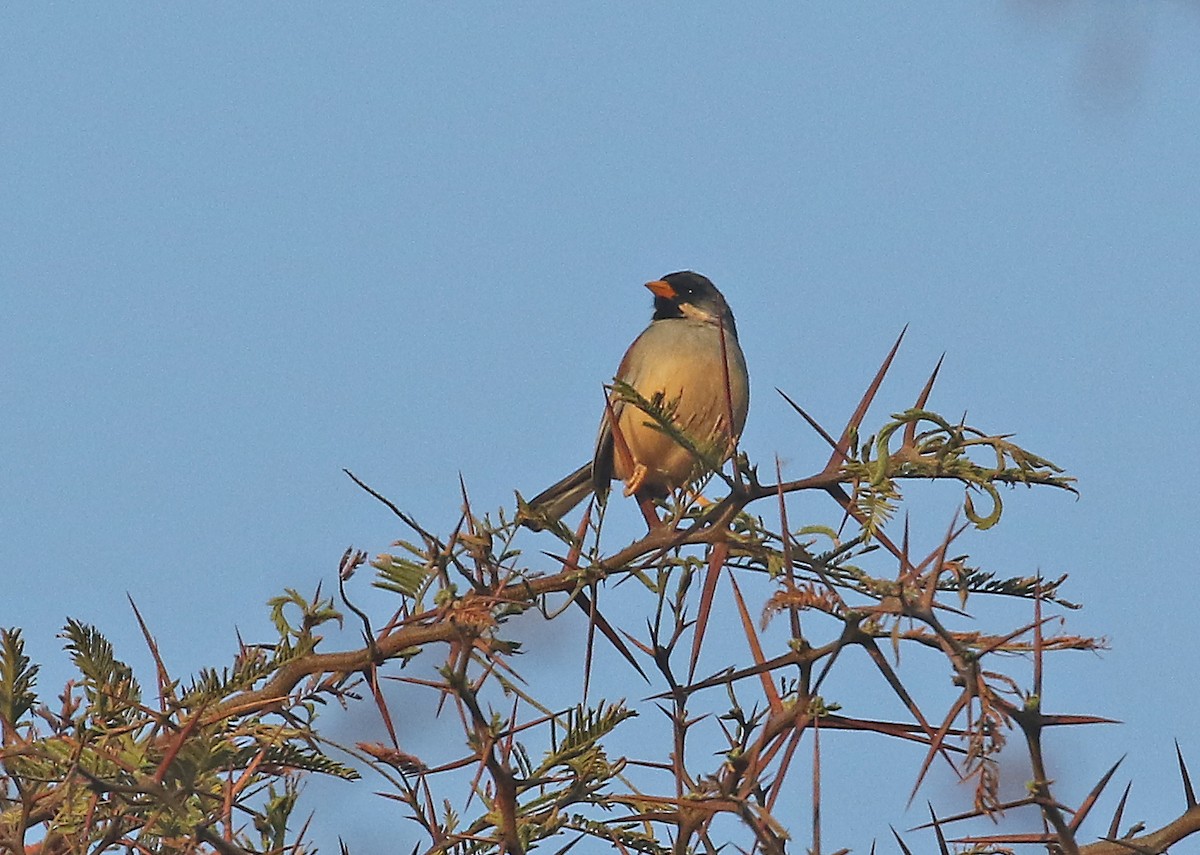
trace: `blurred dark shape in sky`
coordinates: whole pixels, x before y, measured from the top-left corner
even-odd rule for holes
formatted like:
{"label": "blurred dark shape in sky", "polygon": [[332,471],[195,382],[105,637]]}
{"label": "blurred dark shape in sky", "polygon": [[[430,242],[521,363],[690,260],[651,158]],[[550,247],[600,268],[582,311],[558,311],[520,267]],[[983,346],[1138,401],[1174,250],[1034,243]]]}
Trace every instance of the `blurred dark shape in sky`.
{"label": "blurred dark shape in sky", "polygon": [[[1013,0],[1009,4],[1011,11],[1039,36],[1047,36],[1061,42],[1068,52],[1064,57],[1070,62],[1074,88],[1081,107],[1089,111],[1123,113],[1137,107],[1153,82],[1153,38],[1155,27],[1163,25],[1159,4],[1134,2],[1093,3],[1070,0]],[[1186,4],[1200,11],[1200,3],[1191,2]]]}

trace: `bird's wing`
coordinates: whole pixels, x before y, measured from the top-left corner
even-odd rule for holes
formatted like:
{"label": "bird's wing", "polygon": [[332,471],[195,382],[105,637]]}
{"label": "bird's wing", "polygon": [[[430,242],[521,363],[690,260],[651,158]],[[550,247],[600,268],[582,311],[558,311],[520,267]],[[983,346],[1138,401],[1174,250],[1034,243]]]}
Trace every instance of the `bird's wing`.
{"label": "bird's wing", "polygon": [[[644,394],[648,381],[652,387],[656,385],[653,372],[659,360],[655,356],[655,346],[671,328],[660,321],[651,323],[633,342],[624,355],[616,373],[616,378]],[[599,429],[594,453],[592,474],[596,493],[600,498],[606,496],[611,481],[616,477],[615,464],[615,453],[629,455],[628,449],[618,450],[613,429],[614,420],[619,423],[626,402],[617,396],[607,393],[607,398]]]}
{"label": "bird's wing", "polygon": [[591,474],[595,493],[601,501],[605,500],[614,474],[613,470],[614,442],[609,406],[616,407],[620,403],[614,402],[610,405],[606,405],[601,421],[595,447]]}

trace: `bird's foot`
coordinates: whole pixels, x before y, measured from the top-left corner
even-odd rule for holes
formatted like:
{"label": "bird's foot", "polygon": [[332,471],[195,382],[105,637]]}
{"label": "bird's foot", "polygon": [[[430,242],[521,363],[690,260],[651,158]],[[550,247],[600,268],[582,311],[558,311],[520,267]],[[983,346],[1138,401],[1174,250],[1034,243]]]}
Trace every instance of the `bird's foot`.
{"label": "bird's foot", "polygon": [[625,481],[624,495],[627,497],[632,496],[640,491],[648,473],[648,470],[645,464],[637,463],[629,478]]}

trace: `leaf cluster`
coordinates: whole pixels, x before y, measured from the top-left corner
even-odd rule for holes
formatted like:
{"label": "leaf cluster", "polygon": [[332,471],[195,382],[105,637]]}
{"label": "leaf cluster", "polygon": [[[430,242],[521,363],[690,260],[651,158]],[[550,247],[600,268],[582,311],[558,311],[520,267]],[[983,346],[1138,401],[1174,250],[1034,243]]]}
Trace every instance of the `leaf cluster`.
{"label": "leaf cluster", "polygon": [[[281,621],[280,641],[271,648],[242,648],[230,668],[204,671],[187,687],[169,676],[148,633],[146,637],[157,663],[157,701],[148,706],[132,670],[96,628],[72,618],[63,629],[64,644],[79,676],[67,684],[53,708],[42,703],[35,690],[38,667],[27,658],[19,629],[0,630],[0,851],[51,853],[118,851],[187,853],[212,851],[281,852],[303,776],[314,773],[354,779],[359,772],[327,755],[311,726],[317,695],[283,698],[275,709],[221,710],[221,702],[247,689],[312,648],[313,640]],[[287,600],[311,614],[315,607],[290,591]]]}

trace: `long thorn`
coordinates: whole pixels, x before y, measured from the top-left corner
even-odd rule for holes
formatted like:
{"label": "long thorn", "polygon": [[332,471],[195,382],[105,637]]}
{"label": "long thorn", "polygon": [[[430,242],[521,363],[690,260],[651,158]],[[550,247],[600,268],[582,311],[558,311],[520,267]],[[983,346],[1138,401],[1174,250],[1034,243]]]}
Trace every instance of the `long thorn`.
{"label": "long thorn", "polygon": [[[913,409],[920,410],[924,409],[945,358],[945,353],[943,353],[937,363],[916,401]],[[912,448],[915,443],[916,421],[912,421],[906,426],[903,438],[903,447]]]}
{"label": "long thorn", "polygon": [[1196,807],[1197,801],[1190,778],[1178,741],[1176,739],[1175,744],[1180,771],[1181,776],[1184,787],[1187,807],[1190,810]]}
{"label": "long thorn", "polygon": [[837,444],[834,453],[827,464],[827,469],[831,469],[844,460],[849,449],[851,433],[859,427],[866,413],[874,399],[907,331],[907,325],[905,325],[862,398],[847,424],[842,435]]}
{"label": "long thorn", "polygon": [[836,449],[838,445],[836,440],[809,414],[778,387],[775,387],[777,391],[794,410],[805,419],[808,424],[828,443],[830,447]]}

